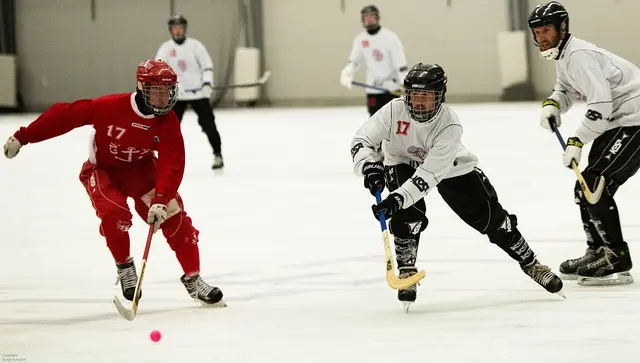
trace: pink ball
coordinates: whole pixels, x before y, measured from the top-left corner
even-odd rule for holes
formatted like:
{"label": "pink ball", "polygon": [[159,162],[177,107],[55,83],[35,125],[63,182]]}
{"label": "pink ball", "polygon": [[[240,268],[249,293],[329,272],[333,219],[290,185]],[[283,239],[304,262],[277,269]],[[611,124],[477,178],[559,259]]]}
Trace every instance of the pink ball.
{"label": "pink ball", "polygon": [[158,330],[153,330],[150,334],[150,339],[154,342],[159,342],[162,336],[160,331]]}

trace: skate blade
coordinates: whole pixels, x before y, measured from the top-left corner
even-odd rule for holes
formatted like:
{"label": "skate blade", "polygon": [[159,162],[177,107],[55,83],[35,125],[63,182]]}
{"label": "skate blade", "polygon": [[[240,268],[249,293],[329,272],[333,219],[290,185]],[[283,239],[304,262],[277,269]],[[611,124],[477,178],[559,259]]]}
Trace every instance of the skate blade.
{"label": "skate blade", "polygon": [[199,305],[209,308],[222,308],[227,307],[227,305],[225,301],[223,300],[213,304],[209,304],[198,299],[194,299],[194,303],[195,302]]}
{"label": "skate blade", "polygon": [[578,275],[574,274],[568,274],[560,273],[560,278],[563,280],[569,281],[573,281],[578,279]]}
{"label": "skate blade", "polygon": [[403,304],[403,311],[406,313],[408,313],[411,305],[413,303],[411,302],[404,301],[402,302]]}
{"label": "skate blade", "polygon": [[224,174],[224,167],[212,167],[213,173],[216,176],[223,176]]}
{"label": "skate blade", "polygon": [[624,285],[631,284],[635,281],[632,276],[629,272],[623,272],[619,273],[615,273],[604,277],[586,277],[578,276],[578,280],[577,284],[581,286],[601,286]]}

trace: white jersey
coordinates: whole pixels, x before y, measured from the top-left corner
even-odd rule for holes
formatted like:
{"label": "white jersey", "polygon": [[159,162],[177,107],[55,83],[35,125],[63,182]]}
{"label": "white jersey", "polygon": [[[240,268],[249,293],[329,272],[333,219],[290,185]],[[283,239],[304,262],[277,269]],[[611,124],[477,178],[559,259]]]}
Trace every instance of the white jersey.
{"label": "white jersey", "polygon": [[210,56],[203,44],[199,41],[195,39],[187,37],[182,44],[178,44],[172,39],[163,43],[158,50],[156,58],[164,61],[168,63],[177,75],[179,89],[178,100],[192,100],[206,98],[202,90],[203,84],[208,83],[213,87],[213,64]]}
{"label": "white jersey", "polygon": [[384,106],[358,129],[352,141],[351,148],[354,170],[357,175],[362,175],[362,169],[365,162],[380,161],[379,149],[382,144],[384,165],[408,164],[416,168],[415,175],[393,192],[403,195],[404,201],[403,208],[407,208],[415,203],[439,184],[442,180],[466,174],[474,170],[478,163],[478,158],[464,147],[461,142],[463,130],[458,117],[446,104],[442,104],[441,109],[431,122],[421,123],[411,119],[403,100],[398,98],[391,101]]}
{"label": "white jersey", "polygon": [[574,135],[586,144],[592,141],[607,130],[618,127],[640,125],[640,69],[630,62],[593,44],[570,35],[560,54],[559,58],[556,62],[556,84],[550,98],[558,101],[562,113],[568,112],[572,105],[572,97],[578,97],[585,100],[588,110],[582,123]]}
{"label": "white jersey", "polygon": [[[372,35],[365,31],[356,36],[353,43],[348,65],[355,71],[364,63],[366,70],[366,83],[372,85],[390,90],[395,90],[400,89],[408,69],[403,45],[397,35],[389,29],[381,27],[377,33]],[[377,94],[386,92],[372,89],[368,89],[366,93]]]}

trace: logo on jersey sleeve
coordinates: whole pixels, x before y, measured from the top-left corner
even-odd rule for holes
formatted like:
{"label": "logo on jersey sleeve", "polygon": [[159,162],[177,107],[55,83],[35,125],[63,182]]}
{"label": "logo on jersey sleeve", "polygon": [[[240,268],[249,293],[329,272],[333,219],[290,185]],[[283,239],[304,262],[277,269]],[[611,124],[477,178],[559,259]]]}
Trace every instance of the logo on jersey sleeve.
{"label": "logo on jersey sleeve", "polygon": [[367,40],[363,40],[362,43],[361,42],[363,48],[368,48],[369,46],[369,41]]}
{"label": "logo on jersey sleeve", "polygon": [[600,112],[590,109],[586,112],[586,118],[591,119],[589,120],[595,121],[603,119],[602,115]]}
{"label": "logo on jersey sleeve", "polygon": [[172,57],[176,57],[177,55],[176,49],[172,49],[169,53],[169,56]]}
{"label": "logo on jersey sleeve", "polygon": [[411,146],[407,149],[407,152],[411,155],[415,156],[422,160],[424,160],[425,159],[427,155],[427,151],[424,149],[419,147]]}

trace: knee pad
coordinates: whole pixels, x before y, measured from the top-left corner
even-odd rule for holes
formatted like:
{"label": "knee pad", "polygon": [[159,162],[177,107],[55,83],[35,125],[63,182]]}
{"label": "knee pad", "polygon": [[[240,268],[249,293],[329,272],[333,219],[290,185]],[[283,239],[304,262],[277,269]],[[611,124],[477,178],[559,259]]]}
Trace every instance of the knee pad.
{"label": "knee pad", "polygon": [[420,215],[416,214],[409,216],[413,218],[406,218],[407,217],[399,213],[392,217],[389,226],[390,233],[396,237],[405,239],[410,238],[414,238],[418,236],[427,228],[428,220],[424,214]]}

